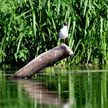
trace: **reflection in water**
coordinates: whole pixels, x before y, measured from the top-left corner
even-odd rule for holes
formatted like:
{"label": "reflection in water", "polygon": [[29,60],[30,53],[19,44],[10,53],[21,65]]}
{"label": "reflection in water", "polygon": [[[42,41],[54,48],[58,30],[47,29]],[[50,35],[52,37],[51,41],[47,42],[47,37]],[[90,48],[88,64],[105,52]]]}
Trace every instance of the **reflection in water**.
{"label": "reflection in water", "polygon": [[[69,108],[69,101],[66,99],[61,99],[56,92],[48,90],[44,83],[40,82],[38,82],[31,80],[17,80],[18,84],[19,85],[26,91],[30,98],[35,99],[38,103],[43,104],[50,104],[51,105],[52,104],[58,106],[58,108]],[[72,104],[72,101],[71,102]]]}
{"label": "reflection in water", "polygon": [[[0,108],[108,108],[108,69],[106,70],[75,70],[77,71],[68,70],[64,71],[64,69],[58,69],[58,70],[53,68],[52,70],[41,73],[35,77],[35,80],[8,80],[6,77],[6,75],[0,75]],[[3,72],[1,71],[0,71],[1,74]]]}

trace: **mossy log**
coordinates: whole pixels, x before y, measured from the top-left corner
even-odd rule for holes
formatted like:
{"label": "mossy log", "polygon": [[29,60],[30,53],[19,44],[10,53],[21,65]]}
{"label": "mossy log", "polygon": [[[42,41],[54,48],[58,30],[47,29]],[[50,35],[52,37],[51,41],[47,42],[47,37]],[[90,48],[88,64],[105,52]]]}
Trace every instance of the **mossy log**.
{"label": "mossy log", "polygon": [[11,78],[17,78],[15,79],[20,78],[28,78],[32,77],[35,73],[37,73],[43,69],[47,67],[52,65],[58,61],[63,59],[69,56],[73,55],[73,52],[67,45],[63,43],[61,46],[58,46],[52,49],[49,49],[51,50],[45,52],[41,54],[37,57],[35,58],[30,62],[26,65],[20,69],[13,75],[12,74]]}

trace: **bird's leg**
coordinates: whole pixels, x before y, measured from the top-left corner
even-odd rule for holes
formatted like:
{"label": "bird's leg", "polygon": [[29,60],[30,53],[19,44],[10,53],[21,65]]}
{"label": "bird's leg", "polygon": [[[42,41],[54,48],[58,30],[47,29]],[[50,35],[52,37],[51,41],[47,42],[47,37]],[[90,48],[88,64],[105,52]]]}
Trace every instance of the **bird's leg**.
{"label": "bird's leg", "polygon": [[67,46],[68,44],[67,39],[64,39],[64,42]]}
{"label": "bird's leg", "polygon": [[66,43],[66,40],[64,38],[64,43]]}

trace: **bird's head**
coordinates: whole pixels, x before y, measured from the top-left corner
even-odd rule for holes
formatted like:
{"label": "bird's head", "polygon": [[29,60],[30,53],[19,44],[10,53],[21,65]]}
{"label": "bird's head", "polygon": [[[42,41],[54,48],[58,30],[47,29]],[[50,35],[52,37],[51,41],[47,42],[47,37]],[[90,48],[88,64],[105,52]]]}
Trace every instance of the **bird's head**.
{"label": "bird's head", "polygon": [[67,26],[68,25],[67,22],[64,22],[64,26]]}

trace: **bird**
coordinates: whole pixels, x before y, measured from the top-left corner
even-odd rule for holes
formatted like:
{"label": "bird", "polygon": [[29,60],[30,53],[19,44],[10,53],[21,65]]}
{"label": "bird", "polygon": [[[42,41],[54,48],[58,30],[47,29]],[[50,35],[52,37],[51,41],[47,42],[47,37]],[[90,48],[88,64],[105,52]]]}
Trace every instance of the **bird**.
{"label": "bird", "polygon": [[64,24],[62,28],[60,29],[59,34],[59,38],[64,40],[64,44],[65,42],[65,40],[68,36],[68,27],[67,22],[64,22]]}

